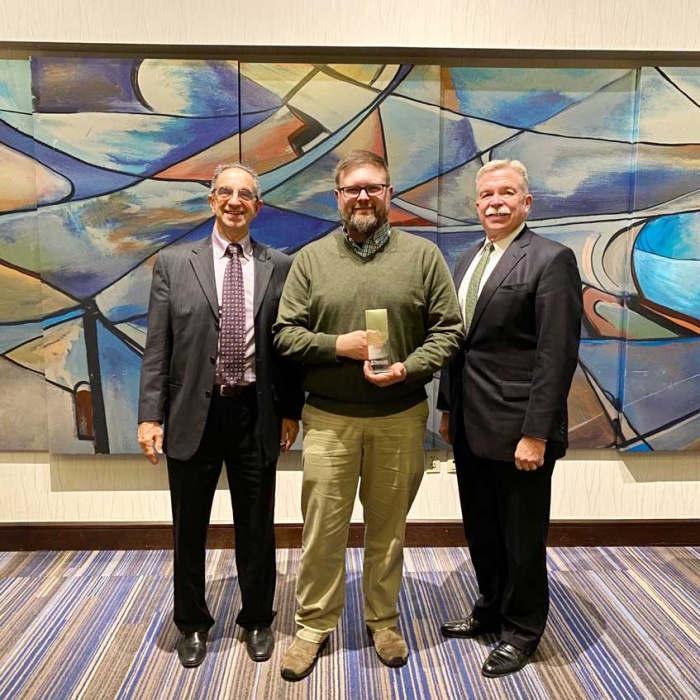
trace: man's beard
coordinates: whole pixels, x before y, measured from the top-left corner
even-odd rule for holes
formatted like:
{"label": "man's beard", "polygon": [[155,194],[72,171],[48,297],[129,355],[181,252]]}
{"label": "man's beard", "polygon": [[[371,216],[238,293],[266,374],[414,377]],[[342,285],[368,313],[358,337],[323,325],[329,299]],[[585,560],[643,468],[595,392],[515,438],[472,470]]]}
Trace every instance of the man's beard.
{"label": "man's beard", "polygon": [[383,210],[375,210],[362,212],[363,211],[352,210],[348,215],[344,215],[341,211],[341,218],[346,227],[356,232],[361,236],[368,237],[380,228],[387,220],[387,212]]}

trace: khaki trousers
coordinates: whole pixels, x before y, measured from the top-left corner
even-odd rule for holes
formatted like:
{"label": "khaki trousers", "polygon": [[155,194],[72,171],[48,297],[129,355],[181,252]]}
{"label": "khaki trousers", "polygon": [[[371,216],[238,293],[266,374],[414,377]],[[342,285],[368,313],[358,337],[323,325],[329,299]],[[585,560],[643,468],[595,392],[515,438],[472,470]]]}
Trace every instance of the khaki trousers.
{"label": "khaki trousers", "polygon": [[365,535],[363,582],[365,623],[373,632],[395,626],[399,616],[397,603],[401,585],[406,517],[419,488],[424,471],[424,435],[429,409],[425,401],[408,410],[384,417],[359,418],[329,413],[306,405],[302,416],[304,432],[303,451],[302,511],[304,522],[301,559],[296,591],[298,607],[295,619],[300,628],[296,635],[310,642],[320,642],[336,628],[345,601],[345,553],[351,516],[358,487],[364,515]]}

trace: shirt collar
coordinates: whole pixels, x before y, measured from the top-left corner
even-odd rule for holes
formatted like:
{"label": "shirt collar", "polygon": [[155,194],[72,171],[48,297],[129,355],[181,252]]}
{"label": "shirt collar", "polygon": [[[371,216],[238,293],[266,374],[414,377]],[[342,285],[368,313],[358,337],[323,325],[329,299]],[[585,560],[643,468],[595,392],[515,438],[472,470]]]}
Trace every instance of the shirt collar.
{"label": "shirt collar", "polygon": [[351,238],[348,234],[346,226],[343,226],[343,234],[347,243],[356,253],[362,257],[368,257],[372,255],[383,248],[389,240],[391,230],[389,222],[387,221],[371,234],[368,237],[362,244],[358,243]]}
{"label": "shirt collar", "polygon": [[[231,242],[220,233],[215,225],[212,234],[212,244],[215,256],[218,258],[224,257],[228,246]],[[246,234],[242,239],[237,242],[241,247],[245,258],[251,258],[253,251],[253,243],[250,234]]]}
{"label": "shirt collar", "polygon": [[[506,251],[509,246],[522,231],[525,227],[524,221],[517,229],[510,234],[504,238],[497,241],[493,241],[493,243],[495,250],[502,254]],[[487,244],[485,243],[489,241],[487,237],[483,243],[482,248]]]}

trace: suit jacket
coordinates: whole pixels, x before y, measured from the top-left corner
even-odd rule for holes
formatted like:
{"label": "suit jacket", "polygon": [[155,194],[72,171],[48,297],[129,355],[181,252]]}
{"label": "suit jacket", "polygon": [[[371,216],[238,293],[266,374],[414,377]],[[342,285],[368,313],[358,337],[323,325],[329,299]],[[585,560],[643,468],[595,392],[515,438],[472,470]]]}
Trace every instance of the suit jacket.
{"label": "suit jacket", "polygon": [[[517,443],[523,435],[547,439],[546,457],[563,457],[567,446],[567,397],[577,362],[581,325],[582,301],[581,282],[574,254],[568,247],[534,234],[526,226],[504,253],[486,282],[478,299],[473,319],[461,351],[442,374],[437,408],[450,411],[450,431],[452,440],[465,439],[474,454],[487,459],[513,461]],[[463,252],[456,262],[454,280],[458,288],[472,260],[482,247],[478,244]]]}
{"label": "suit jacket", "polygon": [[[215,376],[219,329],[219,316],[211,236],[200,242],[166,248],[158,254],[154,267],[148,315],[148,333],[142,364],[138,421],[163,421],[165,425],[164,451],[170,456],[182,460],[190,458],[199,446],[205,428]],[[254,275],[254,318],[256,386],[258,405],[258,423],[264,458],[268,461],[275,461],[279,454],[282,417],[299,418],[304,399],[299,368],[277,356],[272,349],[272,325],[275,321],[281,293],[291,262],[289,256],[253,241]]]}

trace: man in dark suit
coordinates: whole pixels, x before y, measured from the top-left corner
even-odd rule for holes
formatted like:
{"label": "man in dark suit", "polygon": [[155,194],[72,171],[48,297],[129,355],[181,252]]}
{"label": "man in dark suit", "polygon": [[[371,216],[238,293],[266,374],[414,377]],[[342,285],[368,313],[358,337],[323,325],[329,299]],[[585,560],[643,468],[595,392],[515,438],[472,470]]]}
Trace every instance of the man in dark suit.
{"label": "man in dark suit", "polygon": [[244,628],[247,651],[254,661],[269,660],[275,643],[271,630],[276,572],[273,516],[276,462],[280,451],[288,451],[295,440],[304,398],[299,370],[273,353],[271,330],[291,258],[255,242],[249,236],[249,225],[262,206],[258,176],[246,166],[237,163],[219,166],[212,180],[209,202],[216,219],[211,236],[194,244],[172,246],[161,251],[155,262],[149,307],[147,343],[144,351],[140,387],[138,440],[145,456],[155,465],[160,451],[166,453],[173,515],[174,537],[174,622],[183,635],[176,648],[183,667],[199,666],[205,658],[207,635],[214,622],[205,601],[205,548],[211,508],[223,461],[226,466],[236,533],[236,560],[242,603],[236,622]]}
{"label": "man in dark suit", "polygon": [[489,633],[500,634],[500,642],[484,662],[482,673],[491,678],[520,670],[534,651],[544,631],[549,605],[546,553],[551,494],[551,478],[556,460],[565,454],[567,443],[567,397],[577,362],[582,308],[581,283],[574,254],[565,246],[532,233],[524,223],[532,203],[525,166],[518,161],[491,161],[477,172],[477,211],[487,239],[462,253],[455,266],[455,281],[468,335],[461,351],[443,373],[437,408],[444,410],[439,433],[453,444],[464,527],[481,594],[468,617],[443,623],[442,634],[451,637],[473,637]]}

